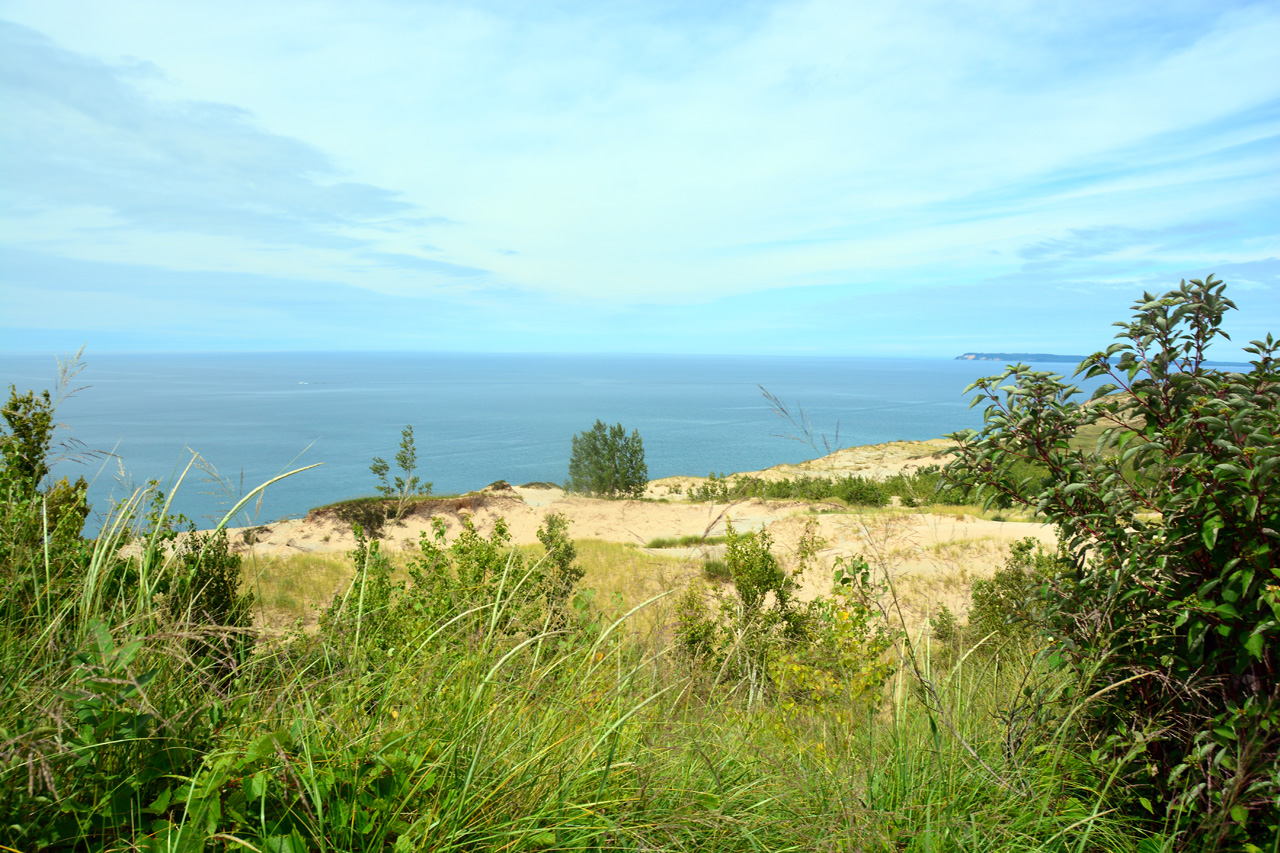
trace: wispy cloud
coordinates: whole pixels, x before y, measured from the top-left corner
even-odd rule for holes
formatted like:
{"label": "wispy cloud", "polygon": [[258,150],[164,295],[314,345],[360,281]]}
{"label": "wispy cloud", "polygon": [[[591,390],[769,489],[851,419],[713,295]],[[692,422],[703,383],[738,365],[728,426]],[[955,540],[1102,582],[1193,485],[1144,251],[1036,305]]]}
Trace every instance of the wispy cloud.
{"label": "wispy cloud", "polygon": [[159,99],[148,95],[146,85],[162,78],[151,63],[109,64],[64,50],[42,35],[10,22],[0,24],[0,67],[7,105],[4,138],[8,206],[12,208],[71,207],[86,206],[111,211],[123,227],[225,234],[278,244],[357,245],[334,231],[338,227],[403,215],[414,208],[397,193],[371,185],[339,180],[338,170],[321,151],[301,141],[263,131],[247,111],[223,104]]}
{"label": "wispy cloud", "polygon": [[[644,340],[640,323],[687,327],[676,319],[715,307],[782,346],[785,302],[829,292],[828,309],[877,294],[897,294],[906,319],[922,295],[1032,285],[1057,297],[1280,257],[1280,55],[1280,11],[1267,2],[1083,3],[1061,11],[1028,2],[852,4],[825,0],[739,4],[428,2],[221,4],[8,0],[0,48],[3,247],[98,263],[334,285],[342,293],[386,295],[409,317],[424,303],[456,305],[472,323],[501,326],[536,350],[566,345],[560,321],[594,324],[599,337],[574,331],[575,348]],[[1013,331],[1013,321],[969,309],[957,299],[951,319]],[[675,338],[654,334],[650,345],[680,348]],[[734,306],[775,313],[751,318]]]}

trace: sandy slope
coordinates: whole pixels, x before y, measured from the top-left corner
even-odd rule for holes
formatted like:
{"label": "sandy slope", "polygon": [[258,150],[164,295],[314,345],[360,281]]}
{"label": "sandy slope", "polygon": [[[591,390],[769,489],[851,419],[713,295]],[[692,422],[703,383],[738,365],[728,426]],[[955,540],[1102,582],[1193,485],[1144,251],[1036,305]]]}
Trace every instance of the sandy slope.
{"label": "sandy slope", "polygon": [[[932,610],[938,602],[962,609],[971,577],[989,574],[1002,560],[1010,542],[1029,535],[1051,545],[1054,531],[1044,525],[984,520],[970,515],[941,515],[909,511],[815,514],[805,502],[750,500],[727,504],[687,503],[683,497],[702,478],[680,477],[651,482],[647,500],[602,500],[566,495],[556,488],[515,488],[502,484],[462,498],[433,502],[384,531],[386,546],[392,550],[414,547],[422,531],[430,531],[435,518],[443,519],[451,539],[462,529],[462,517],[469,517],[480,533],[489,535],[498,519],[505,519],[514,543],[533,543],[546,515],[553,512],[568,518],[570,536],[642,545],[656,537],[722,534],[729,519],[739,529],[768,529],[780,557],[793,555],[808,520],[813,520],[826,543],[817,568],[802,582],[807,596],[830,590],[830,568],[836,559],[860,555],[904,585],[908,605],[915,595],[922,610]],[[813,461],[750,473],[769,478],[855,473],[864,476],[885,476],[904,469],[939,463],[946,440],[850,448]],[[349,527],[331,511],[319,509],[307,518],[229,532],[238,549],[276,555],[350,550],[354,543]],[[698,562],[704,555],[694,548],[685,555]]]}

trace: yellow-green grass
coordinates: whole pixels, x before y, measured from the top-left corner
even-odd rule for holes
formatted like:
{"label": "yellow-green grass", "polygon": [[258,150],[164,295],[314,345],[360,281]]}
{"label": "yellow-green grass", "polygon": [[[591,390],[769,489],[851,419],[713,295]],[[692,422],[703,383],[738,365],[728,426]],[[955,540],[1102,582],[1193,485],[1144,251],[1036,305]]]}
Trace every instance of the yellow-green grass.
{"label": "yellow-green grass", "polygon": [[310,627],[316,624],[319,609],[327,605],[333,596],[354,573],[353,561],[343,552],[324,552],[275,556],[251,554],[242,563],[247,587],[255,594],[258,623],[264,627],[280,627],[300,622]]}
{"label": "yellow-green grass", "polygon": [[[334,551],[283,555],[248,554],[243,563],[246,586],[255,594],[259,625],[276,628],[301,622],[311,628],[317,623],[319,613],[355,574],[354,564],[346,553]],[[629,545],[598,540],[577,540],[578,562],[586,572],[578,588],[594,591],[594,603],[604,612],[622,612],[657,594],[677,588],[696,572],[699,562],[651,554]],[[392,564],[403,571],[417,553],[413,550],[388,552]],[[545,551],[539,543],[518,547],[528,560],[540,559]]]}

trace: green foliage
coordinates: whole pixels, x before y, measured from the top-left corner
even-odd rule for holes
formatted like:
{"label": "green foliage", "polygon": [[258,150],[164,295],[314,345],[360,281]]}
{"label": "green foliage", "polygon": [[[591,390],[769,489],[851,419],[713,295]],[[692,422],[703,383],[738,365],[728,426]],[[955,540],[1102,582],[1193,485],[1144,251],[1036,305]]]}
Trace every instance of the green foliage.
{"label": "green foliage", "polygon": [[[9,399],[2,411],[6,429],[0,436],[0,572],[0,598],[13,607],[15,613],[39,620],[45,618],[52,607],[73,590],[84,561],[86,544],[80,539],[89,510],[86,482],[82,476],[73,483],[64,477],[42,489],[41,485],[49,473],[48,454],[53,442],[55,407],[49,391],[19,395],[12,385]],[[29,567],[41,566],[40,572],[29,571]]]}
{"label": "green foliage", "polygon": [[382,551],[378,540],[369,538],[360,526],[353,527],[355,546],[348,554],[356,569],[356,575],[343,593],[335,598],[319,617],[320,628],[336,643],[345,648],[374,649],[381,655],[394,649],[404,635],[404,627],[394,618],[393,603],[404,587],[393,579],[394,568]]}
{"label": "green foliage", "polygon": [[707,589],[701,584],[696,582],[688,585],[677,600],[675,611],[675,646],[687,660],[699,666],[707,665],[719,651],[720,646],[721,626],[707,601]]}
{"label": "green foliage", "polygon": [[730,485],[730,480],[725,474],[712,471],[702,483],[691,487],[688,496],[690,501],[701,502],[727,502],[731,500]]}
{"label": "green foliage", "polygon": [[390,472],[390,466],[384,458],[375,456],[369,470],[379,479],[376,488],[380,494],[395,501],[394,521],[399,522],[410,499],[414,497],[430,495],[433,484],[423,480],[416,474],[417,466],[417,455],[412,425],[407,425],[402,431],[402,436],[398,451],[395,456],[395,462],[399,473],[393,477]]}
{"label": "green foliage", "polygon": [[975,640],[991,637],[1026,640],[1044,622],[1040,612],[1043,604],[1043,586],[1050,579],[1069,568],[1069,561],[1060,556],[1044,552],[1035,538],[1028,537],[1013,544],[1010,556],[1003,567],[997,570],[990,579],[976,579],[971,590],[972,605],[969,615],[969,627]]}
{"label": "green foliage", "polygon": [[[1245,348],[1254,358],[1247,373],[1207,367],[1206,354],[1233,303],[1223,295],[1224,285],[1211,278],[1191,281],[1162,296],[1144,294],[1113,345],[1083,361],[1076,373],[1110,379],[1084,405],[1071,400],[1079,392],[1057,376],[1016,365],[1001,375],[978,380],[975,404],[987,404],[983,430],[958,433],[959,457],[949,471],[956,480],[975,485],[986,495],[1033,508],[1057,525],[1072,565],[1047,584],[1045,625],[1057,643],[1055,660],[1079,675],[1094,697],[1087,722],[1097,755],[1128,785],[1135,801],[1165,814],[1181,847],[1236,848],[1251,844],[1270,848],[1280,831],[1280,576],[1275,557],[1280,519],[1280,489],[1274,488],[1280,459],[1280,381],[1272,336]],[[1101,427],[1095,450],[1078,448],[1071,440],[1082,430]],[[1013,470],[1016,463],[1034,463],[1044,476],[1020,476]]]}
{"label": "green foliage", "polygon": [[344,649],[356,649],[375,660],[386,660],[421,631],[423,625],[460,616],[478,636],[507,635],[562,626],[571,619],[570,598],[584,571],[577,563],[576,547],[567,534],[568,522],[562,515],[551,513],[536,533],[545,553],[531,564],[520,549],[510,547],[510,536],[505,521],[498,519],[490,536],[481,536],[469,517],[463,516],[463,530],[449,543],[445,523],[436,517],[431,531],[421,533],[418,556],[409,561],[404,579],[397,579],[395,569],[376,540],[370,540],[356,527],[356,548],[349,554],[358,571],[344,592],[337,596],[321,616],[321,626],[326,636]]}
{"label": "green foliage", "polygon": [[834,568],[833,591],[830,597],[816,599],[808,609],[805,642],[790,644],[770,662],[770,673],[781,701],[780,706],[783,714],[796,714],[804,707],[851,702],[876,697],[880,689],[894,674],[895,668],[888,655],[896,638],[882,623],[876,601],[878,591],[872,582],[870,566],[863,559],[839,560]]}
{"label": "green foliage", "polygon": [[930,617],[930,635],[933,640],[947,647],[954,647],[960,642],[963,628],[956,616],[947,606],[943,605],[934,617]]}
{"label": "green foliage", "polygon": [[801,706],[809,707],[831,701],[848,701],[874,693],[894,671],[885,658],[893,637],[880,628],[869,567],[863,562],[837,563],[833,595],[804,604],[796,598],[797,578],[812,567],[823,543],[811,518],[798,545],[795,567],[788,572],[772,552],[772,540],[765,530],[738,533],[729,522],[723,573],[734,582],[729,594],[718,590],[719,613],[712,610],[706,589],[696,582],[687,588],[676,605],[676,646],[695,666],[714,672],[714,680],[744,693],[748,707],[769,698],[787,715],[797,713]]}
{"label": "green foliage", "polygon": [[649,479],[642,441],[637,429],[628,436],[620,422],[610,428],[598,419],[592,428],[573,437],[568,479],[566,491],[609,497],[622,496],[638,498],[643,495]]}
{"label": "green foliage", "polygon": [[727,520],[725,562],[730,566],[737,598],[735,609],[741,621],[754,621],[765,608],[767,596],[773,595],[772,608],[790,628],[793,635],[802,629],[796,614],[795,581],[772,553],[772,539],[764,529],[739,534]]}
{"label": "green foliage", "polygon": [[568,519],[557,513],[551,513],[546,516],[543,524],[535,534],[545,549],[545,557],[541,571],[543,578],[542,583],[547,601],[559,605],[565,602],[584,574],[584,569],[576,563],[577,549],[568,533]]}
{"label": "green foliage", "polygon": [[644,547],[650,549],[685,548],[719,544],[724,541],[724,537],[701,534],[689,534],[684,536],[656,537],[647,542]]}
{"label": "green foliage", "polygon": [[703,576],[708,580],[719,582],[726,582],[732,580],[732,571],[727,562],[721,559],[710,558],[703,561]]}
{"label": "green foliage", "polygon": [[177,548],[177,561],[173,569],[176,577],[166,600],[170,616],[176,623],[198,633],[187,646],[194,658],[208,660],[223,672],[232,672],[243,661],[252,642],[253,593],[244,590],[240,555],[231,553],[225,528],[203,534],[191,529]]}
{"label": "green foliage", "polygon": [[19,396],[15,386],[10,385],[10,398],[0,412],[8,428],[0,437],[0,451],[11,482],[26,496],[34,495],[49,471],[48,458],[54,427],[54,403],[48,389],[38,394],[31,390]]}
{"label": "green foliage", "polygon": [[701,592],[687,592],[678,605],[678,644],[686,653],[698,656],[717,667],[716,681],[730,682],[746,691],[748,706],[770,694],[771,685],[767,669],[771,658],[780,647],[803,640],[806,636],[807,611],[795,597],[796,584],[792,574],[786,571],[772,552],[772,539],[765,530],[740,533],[727,521],[725,562],[733,582],[731,595],[720,597],[720,613],[714,616],[702,601]]}
{"label": "green foliage", "polygon": [[[13,850],[72,851],[320,850],[458,853],[481,850],[963,850],[984,853],[1068,849],[1136,853],[1143,834],[1115,813],[1102,779],[1048,753],[1020,764],[1005,749],[995,711],[1019,697],[1021,682],[1006,663],[963,672],[939,693],[961,728],[948,737],[905,689],[894,691],[892,708],[867,706],[887,670],[872,618],[875,592],[864,562],[846,566],[829,605],[802,608],[803,639],[787,639],[786,618],[769,615],[786,580],[764,537],[737,547],[736,572],[752,590],[759,646],[735,645],[738,596],[716,600],[690,593],[689,656],[698,666],[672,666],[662,618],[604,620],[584,589],[566,522],[549,518],[540,535],[542,558],[510,545],[503,524],[484,537],[469,525],[451,539],[438,526],[403,573],[363,531],[353,552],[357,578],[323,617],[321,631],[255,634],[231,673],[221,669],[223,627],[243,618],[235,558],[218,532],[192,534],[156,490],[145,490],[108,511],[96,542],[79,538],[83,493],[67,483],[66,498],[9,489],[0,512],[0,574],[23,593],[0,597],[0,845]],[[743,651],[764,650],[761,701],[745,705],[735,689],[696,690],[709,669],[729,689],[747,686]],[[811,526],[798,550],[797,569],[814,563],[820,541]]]}
{"label": "green foliage", "polygon": [[965,488],[944,480],[939,466],[924,466],[909,472],[900,473],[882,480],[853,475],[834,477],[803,476],[772,480],[749,476],[728,476],[712,472],[707,479],[690,490],[689,499],[695,501],[725,502],[755,498],[774,500],[793,500],[816,501],[836,499],[849,506],[880,507],[889,505],[893,497],[897,497],[903,506],[912,507],[936,504],[963,505],[977,502]]}

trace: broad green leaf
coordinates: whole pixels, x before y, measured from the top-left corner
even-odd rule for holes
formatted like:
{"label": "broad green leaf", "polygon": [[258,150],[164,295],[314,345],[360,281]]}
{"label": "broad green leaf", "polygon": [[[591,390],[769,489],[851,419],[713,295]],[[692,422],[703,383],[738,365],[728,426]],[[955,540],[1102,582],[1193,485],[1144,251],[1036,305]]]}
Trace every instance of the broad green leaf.
{"label": "broad green leaf", "polygon": [[1207,549],[1212,550],[1216,544],[1218,533],[1224,525],[1223,519],[1219,516],[1210,516],[1204,520],[1201,528],[1202,538]]}

